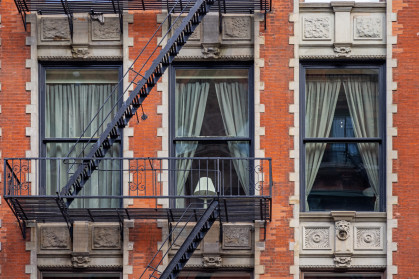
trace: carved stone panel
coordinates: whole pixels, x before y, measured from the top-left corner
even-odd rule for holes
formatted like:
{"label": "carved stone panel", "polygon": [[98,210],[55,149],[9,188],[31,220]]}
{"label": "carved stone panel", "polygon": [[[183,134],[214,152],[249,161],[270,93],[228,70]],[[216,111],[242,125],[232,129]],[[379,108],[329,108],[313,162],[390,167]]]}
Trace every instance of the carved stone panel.
{"label": "carved stone panel", "polygon": [[52,226],[43,226],[40,230],[41,245],[40,246],[41,249],[70,249],[70,237],[69,232],[67,227],[63,226],[64,227]]}
{"label": "carved stone panel", "polygon": [[222,38],[225,40],[251,40],[251,32],[252,28],[251,19],[252,18],[244,16],[242,17],[234,16],[236,17],[223,17],[223,29]]}
{"label": "carved stone panel", "polygon": [[117,226],[96,226],[94,227],[93,228],[93,234],[92,249],[120,249],[121,247],[120,232],[120,228]]}
{"label": "carved stone panel", "polygon": [[303,249],[312,249],[321,250],[325,249],[327,250],[331,249],[330,232],[330,227],[304,227],[303,230]]}
{"label": "carved stone panel", "polygon": [[[189,37],[188,41],[199,41],[201,37],[200,34],[201,26],[202,26],[201,24],[197,26],[193,34]],[[171,31],[172,34],[180,25],[183,19],[183,17],[179,18],[178,18],[176,22],[174,22],[174,25]],[[173,21],[177,19],[176,18],[172,18]]]}
{"label": "carved stone panel", "polygon": [[252,235],[251,230],[252,232],[252,226],[248,225],[223,225],[223,249],[252,249],[252,241],[251,237]]}
{"label": "carved stone panel", "polygon": [[[178,227],[173,230],[172,238],[172,242],[174,241],[172,248],[174,250],[176,250],[180,248],[181,246],[185,241],[187,237],[190,233],[191,232],[193,227],[189,226],[183,229],[179,227]],[[202,241],[201,243],[198,247],[197,250],[199,250],[201,249]]]}
{"label": "carved stone panel", "polygon": [[304,16],[306,17],[303,17],[303,40],[331,40],[332,21],[331,17],[327,16],[317,17],[308,16]]}
{"label": "carved stone panel", "polygon": [[42,18],[41,21],[41,41],[69,41],[70,39],[70,32],[69,28],[68,19],[66,18]]}
{"label": "carved stone panel", "polygon": [[381,227],[355,227],[355,235],[356,239],[354,244],[354,248],[360,250],[376,250],[383,249],[383,238],[382,231]]}
{"label": "carved stone panel", "polygon": [[108,17],[104,18],[104,23],[99,22],[101,21],[95,21],[97,20],[92,21],[92,40],[98,41],[99,40],[109,41],[110,40],[115,41],[119,41],[121,37],[120,34],[120,25],[119,18]]}
{"label": "carved stone panel", "polygon": [[383,20],[381,16],[358,16],[354,17],[354,39],[364,39],[381,40],[383,35]]}

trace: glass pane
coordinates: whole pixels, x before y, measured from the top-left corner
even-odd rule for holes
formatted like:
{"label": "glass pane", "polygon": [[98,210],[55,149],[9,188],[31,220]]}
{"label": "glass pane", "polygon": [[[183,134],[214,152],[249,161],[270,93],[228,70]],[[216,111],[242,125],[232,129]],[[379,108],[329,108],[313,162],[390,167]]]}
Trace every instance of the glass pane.
{"label": "glass pane", "polygon": [[52,69],[46,71],[45,106],[45,136],[55,138],[76,138],[80,137],[86,128],[85,137],[98,136],[106,128],[106,124],[110,122],[117,109],[118,92],[115,88],[118,81],[118,69],[106,70],[99,70],[101,69],[89,70]]}
{"label": "glass pane", "polygon": [[[176,143],[176,157],[181,158],[194,157],[194,159],[178,159],[176,163],[176,175],[177,195],[186,196],[208,196],[215,195],[219,190],[222,195],[245,195],[254,193],[254,185],[250,182],[252,181],[249,170],[253,162],[248,160],[249,154],[249,142],[232,141],[230,142],[222,141],[214,143],[195,142],[197,141],[189,142],[182,141]],[[219,157],[220,159],[214,158],[210,159],[207,157]]]}
{"label": "glass pane", "polygon": [[305,188],[306,198],[306,209],[310,211],[341,210],[378,211],[379,189],[379,171],[378,162],[379,147],[378,143],[306,143],[306,150]]}
{"label": "glass pane", "polygon": [[[120,160],[103,160],[99,165],[98,169],[94,172],[85,185],[79,196],[101,196],[108,195],[117,196],[121,195],[121,179],[120,174],[122,169],[121,168]],[[71,176],[77,169],[81,161],[75,160],[51,159],[46,161],[46,195],[56,195],[56,192],[61,190],[66,184]],[[72,208],[116,208],[120,207],[120,199],[94,199],[76,199],[71,205]],[[51,158],[65,156],[74,143],[46,143],[47,152],[46,157]],[[119,157],[120,151],[120,143],[114,143],[112,147],[107,153],[106,158]],[[81,145],[75,149],[81,149]],[[91,148],[86,148],[87,151]]]}
{"label": "glass pane", "polygon": [[379,133],[379,95],[378,70],[364,69],[349,69],[345,70],[339,69],[328,70],[320,69],[307,69],[305,100],[306,105],[305,126],[305,136],[313,138],[342,137],[358,137],[363,138],[378,137]]}
{"label": "glass pane", "polygon": [[248,69],[192,69],[187,70],[177,69],[176,74],[175,115],[175,136],[180,137],[189,137],[228,136],[233,137],[237,136],[244,137],[249,137],[249,115],[248,92]]}
{"label": "glass pane", "polygon": [[304,279],[379,279],[383,278],[381,276],[373,275],[363,275],[359,274],[353,275],[347,275],[341,274],[343,275],[314,275],[304,276]]}
{"label": "glass pane", "polygon": [[45,274],[46,273],[42,274],[42,278],[49,278],[74,279],[94,279],[92,278],[99,279],[103,278],[110,279],[119,279],[121,278],[119,274],[112,273],[110,274],[94,274],[74,273],[49,273]]}

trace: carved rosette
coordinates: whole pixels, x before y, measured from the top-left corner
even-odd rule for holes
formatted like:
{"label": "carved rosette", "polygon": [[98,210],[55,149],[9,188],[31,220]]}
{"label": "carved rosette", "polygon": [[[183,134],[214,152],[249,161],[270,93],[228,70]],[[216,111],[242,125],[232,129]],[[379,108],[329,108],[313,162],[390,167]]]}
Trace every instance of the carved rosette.
{"label": "carved rosette", "polygon": [[354,38],[357,39],[381,39],[382,37],[383,28],[382,19],[381,17],[373,16],[357,16],[359,17],[355,17],[354,32]]}
{"label": "carved rosette", "polygon": [[339,256],[334,258],[335,267],[338,268],[347,268],[351,266],[351,262],[352,258],[348,256]]}
{"label": "carved rosette", "polygon": [[202,261],[204,266],[205,267],[212,268],[221,267],[222,263],[222,258],[218,256],[206,256],[208,257],[203,257]]}
{"label": "carved rosette", "polygon": [[336,235],[338,239],[343,241],[349,238],[350,232],[350,222],[344,220],[340,220],[335,223]]}
{"label": "carved rosette", "polygon": [[223,249],[251,249],[251,243],[252,245],[251,236],[251,226],[227,225],[229,226],[223,226]]}
{"label": "carved rosette", "polygon": [[331,247],[330,242],[329,227],[309,227],[311,228],[304,227],[304,234],[303,249],[330,249]]}
{"label": "carved rosette", "polygon": [[310,40],[329,40],[331,37],[331,18],[329,17],[304,17],[303,22],[303,39]]}
{"label": "carved rosette", "polygon": [[355,249],[382,249],[383,247],[381,237],[381,229],[378,227],[374,228],[356,228],[356,236]]}
{"label": "carved rosette", "polygon": [[94,227],[93,232],[93,249],[119,249],[121,248],[120,237],[120,231],[119,227],[114,226],[116,227]]}
{"label": "carved rosette", "polygon": [[70,238],[68,229],[65,227],[41,227],[41,249],[69,249],[70,247]]}
{"label": "carved rosette", "polygon": [[236,16],[234,17],[223,17],[223,32],[222,36],[224,40],[251,40],[251,18],[249,17],[240,17]]}

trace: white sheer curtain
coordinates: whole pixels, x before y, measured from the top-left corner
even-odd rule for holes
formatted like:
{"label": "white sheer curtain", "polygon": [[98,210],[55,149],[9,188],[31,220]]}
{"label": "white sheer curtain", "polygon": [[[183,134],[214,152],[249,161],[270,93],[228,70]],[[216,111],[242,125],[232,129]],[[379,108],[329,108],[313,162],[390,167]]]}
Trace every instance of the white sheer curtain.
{"label": "white sheer curtain", "polygon": [[[351,116],[353,123],[355,136],[363,138],[378,137],[378,113],[379,109],[378,92],[378,84],[376,80],[368,76],[352,76],[347,78],[343,84]],[[376,198],[375,209],[378,210],[379,204],[379,181],[378,158],[378,147],[377,143],[358,143],[358,148],[373,192]]]}
{"label": "white sheer curtain", "polygon": [[[209,91],[209,82],[195,82],[193,83],[176,83],[175,110],[175,132],[177,137],[196,137],[200,135]],[[185,183],[188,177],[192,163],[192,159],[178,159],[176,163],[176,188],[177,195],[183,195],[185,191]],[[176,142],[176,156],[181,158],[184,157],[194,157],[196,149],[198,145],[198,141],[191,141],[187,142]],[[176,201],[177,207],[183,207],[184,202],[181,198]]]}
{"label": "white sheer curtain", "polygon": [[[305,100],[306,104],[305,125],[305,136],[312,138],[324,138],[329,136],[332,125],[341,83],[340,79],[336,78],[331,78],[329,79],[312,79],[306,81],[306,89]],[[305,192],[306,209],[309,209],[307,198],[311,191],[319,169],[324,153],[326,147],[326,143],[307,143],[305,146],[306,150],[305,161],[306,168],[305,177],[305,183],[306,187]]]}
{"label": "white sheer curtain", "polygon": [[[77,140],[112,91],[115,84],[46,84],[45,130],[45,138],[60,138]],[[120,184],[119,163],[108,160],[101,163],[99,168],[106,171],[96,171],[85,186],[81,195],[90,195],[94,196],[107,195],[120,195]],[[47,163],[47,194],[54,194],[57,190],[57,181],[59,188],[64,186],[71,174],[66,176],[69,166],[68,162],[64,164],[62,161],[52,161]],[[77,199],[72,203],[72,207],[87,207],[91,208],[106,207],[119,207],[119,200],[99,199]],[[66,157],[71,147],[76,141],[72,142],[52,142],[46,144],[46,157]],[[102,113],[95,119],[85,135],[87,137],[93,136],[93,134],[102,122],[106,114],[110,111],[112,106],[116,103],[118,94],[114,93],[112,97],[107,103]],[[107,157],[119,157],[120,151],[120,145],[116,145],[108,152]],[[75,149],[70,156],[74,157],[78,156],[83,147],[81,142]],[[106,126],[105,124],[94,136],[98,136]],[[81,156],[85,156],[90,149],[90,145]]]}
{"label": "white sheer curtain", "polygon": [[[227,136],[241,137],[245,137],[249,136],[248,97],[248,92],[247,83],[245,84],[238,82],[221,82],[215,84],[216,93],[221,112],[222,117]],[[249,162],[245,159],[240,160],[233,160],[233,164],[245,194],[249,195]],[[245,158],[249,156],[249,148],[247,143],[236,142],[234,141],[228,141],[228,147],[230,152],[233,157]]]}

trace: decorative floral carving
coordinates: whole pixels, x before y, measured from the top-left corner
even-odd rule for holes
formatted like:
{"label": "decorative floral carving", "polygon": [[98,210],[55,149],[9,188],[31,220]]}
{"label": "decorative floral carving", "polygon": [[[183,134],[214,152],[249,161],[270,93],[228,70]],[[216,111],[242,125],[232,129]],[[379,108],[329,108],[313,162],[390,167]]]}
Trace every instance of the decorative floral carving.
{"label": "decorative floral carving", "polygon": [[73,47],[71,51],[72,53],[73,58],[87,58],[89,54],[89,49],[87,48],[77,48]]}
{"label": "decorative floral carving", "polygon": [[334,259],[335,267],[340,268],[347,268],[351,266],[351,257],[347,256],[349,257],[335,257]]}
{"label": "decorative floral carving", "polygon": [[72,264],[74,268],[86,268],[88,267],[90,262],[90,258],[87,256],[73,256],[71,259]]}
{"label": "decorative floral carving", "polygon": [[93,234],[93,248],[98,249],[119,249],[120,247],[120,232],[119,227],[94,227]]}
{"label": "decorative floral carving", "polygon": [[204,267],[214,268],[216,267],[220,267],[222,263],[222,258],[218,256],[210,256],[208,257],[203,257],[203,260],[202,260]]}
{"label": "decorative floral carving", "polygon": [[223,29],[223,38],[226,39],[241,39],[250,40],[251,38],[251,18],[249,17],[223,17],[224,28]]}
{"label": "decorative floral carving", "polygon": [[361,16],[355,18],[355,38],[370,39],[380,39],[382,36],[382,18],[380,17],[371,17]]}
{"label": "decorative floral carving", "polygon": [[336,52],[336,57],[342,57],[340,56],[349,57],[351,52],[351,47],[335,47],[334,50],[335,54]]}
{"label": "decorative floral carving", "polygon": [[382,249],[381,230],[378,226],[378,228],[356,228],[356,237],[355,248],[358,249]]}
{"label": "decorative floral carving", "polygon": [[66,41],[70,39],[70,34],[68,20],[64,18],[42,18],[42,23],[41,40],[46,41]]}
{"label": "decorative floral carving", "polygon": [[251,226],[232,226],[228,225],[230,226],[223,226],[223,249],[250,249],[251,247]]}
{"label": "decorative floral carving", "polygon": [[100,21],[92,21],[92,40],[120,40],[120,23],[118,18],[112,18],[107,17],[102,24]]}
{"label": "decorative floral carving", "polygon": [[304,39],[330,39],[330,30],[331,28],[330,17],[304,17],[303,25],[304,27]]}
{"label": "decorative floral carving", "polygon": [[220,54],[220,49],[218,45],[213,45],[211,46],[207,45],[203,45],[202,48],[202,53],[205,59],[206,58],[219,58]]}
{"label": "decorative floral carving", "polygon": [[320,227],[306,228],[305,226],[304,231],[304,237],[303,248],[306,249],[331,249],[330,244],[329,227]]}
{"label": "decorative floral carving", "polygon": [[69,249],[70,243],[69,233],[66,227],[42,227],[41,230],[41,249]]}
{"label": "decorative floral carving", "polygon": [[336,235],[339,240],[347,240],[350,234],[350,222],[343,220],[339,221],[338,221],[335,223]]}

